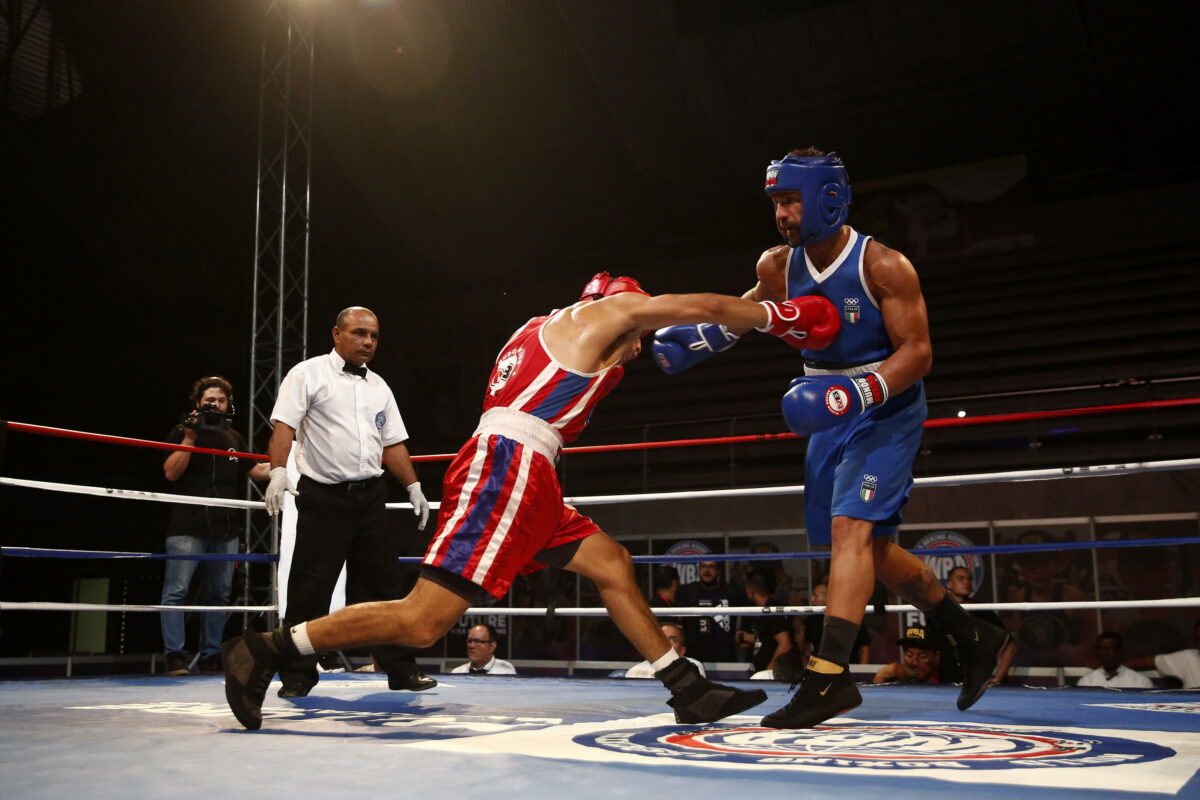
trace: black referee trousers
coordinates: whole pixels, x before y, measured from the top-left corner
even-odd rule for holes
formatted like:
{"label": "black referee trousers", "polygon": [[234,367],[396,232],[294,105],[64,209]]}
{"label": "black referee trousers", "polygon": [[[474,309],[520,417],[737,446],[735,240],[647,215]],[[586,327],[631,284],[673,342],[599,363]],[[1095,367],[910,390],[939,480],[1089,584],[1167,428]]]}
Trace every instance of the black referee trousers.
{"label": "black referee trousers", "polygon": [[[404,572],[397,560],[401,552],[400,519],[389,519],[385,506],[388,490],[383,477],[361,482],[326,485],[302,476],[298,484],[296,540],[288,580],[285,625],[290,626],[326,615],[343,562],[347,567],[346,604],[400,599]],[[417,669],[412,649],[394,646],[375,646],[370,649],[380,667],[393,677],[405,678]],[[278,671],[284,686],[302,686],[310,688],[318,682],[316,655],[292,660]]]}

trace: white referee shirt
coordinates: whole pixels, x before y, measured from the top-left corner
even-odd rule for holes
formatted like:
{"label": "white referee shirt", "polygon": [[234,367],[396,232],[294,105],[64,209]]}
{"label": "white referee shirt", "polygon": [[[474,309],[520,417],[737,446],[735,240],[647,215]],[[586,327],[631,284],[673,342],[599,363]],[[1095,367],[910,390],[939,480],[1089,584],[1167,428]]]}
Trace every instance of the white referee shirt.
{"label": "white referee shirt", "polygon": [[[518,673],[515,668],[510,662],[494,657],[483,667],[486,674],[505,675],[514,675]],[[471,664],[469,661],[467,663],[457,666],[451,670],[451,674],[466,674],[470,672]]]}
{"label": "white referee shirt", "polygon": [[368,370],[365,378],[342,370],[346,363],[335,351],[309,359],[293,367],[282,381],[271,416],[272,422],[282,422],[296,430],[296,463],[301,474],[324,485],[379,477],[383,473],[382,448],[407,440],[408,435],[392,392],[380,375]]}

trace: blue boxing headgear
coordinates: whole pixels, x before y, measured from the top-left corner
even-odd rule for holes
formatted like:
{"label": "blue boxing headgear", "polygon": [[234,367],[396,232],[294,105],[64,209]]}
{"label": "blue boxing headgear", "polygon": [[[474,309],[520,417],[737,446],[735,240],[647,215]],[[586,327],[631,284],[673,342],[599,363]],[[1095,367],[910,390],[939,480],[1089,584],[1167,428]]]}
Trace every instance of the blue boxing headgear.
{"label": "blue boxing headgear", "polygon": [[799,192],[803,205],[800,233],[801,244],[807,247],[828,239],[846,222],[851,201],[851,191],[846,170],[841,159],[834,154],[814,157],[789,155],[780,160],[770,162],[766,175],[765,190],[767,194],[788,191]]}

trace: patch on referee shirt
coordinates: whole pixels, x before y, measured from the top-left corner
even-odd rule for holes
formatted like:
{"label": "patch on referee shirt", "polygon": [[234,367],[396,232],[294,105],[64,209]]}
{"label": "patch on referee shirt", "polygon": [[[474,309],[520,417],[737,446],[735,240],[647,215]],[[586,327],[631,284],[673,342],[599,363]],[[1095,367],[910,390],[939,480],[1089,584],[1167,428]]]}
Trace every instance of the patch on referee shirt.
{"label": "patch on referee shirt", "polygon": [[381,429],[385,426],[386,420],[386,415],[384,411],[379,411],[375,417],[375,423],[377,428]]}

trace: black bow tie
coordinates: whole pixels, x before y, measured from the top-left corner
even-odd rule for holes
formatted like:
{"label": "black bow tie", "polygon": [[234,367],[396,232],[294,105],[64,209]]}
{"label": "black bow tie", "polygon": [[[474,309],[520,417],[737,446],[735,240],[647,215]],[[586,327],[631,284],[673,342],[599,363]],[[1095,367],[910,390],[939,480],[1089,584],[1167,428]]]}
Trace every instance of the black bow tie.
{"label": "black bow tie", "polygon": [[343,371],[347,373],[354,374],[365,379],[367,372],[367,368],[363,366],[354,367],[348,362],[344,364]]}
{"label": "black bow tie", "polygon": [[469,670],[469,674],[487,674],[487,670],[485,668],[481,668],[472,666]]}

